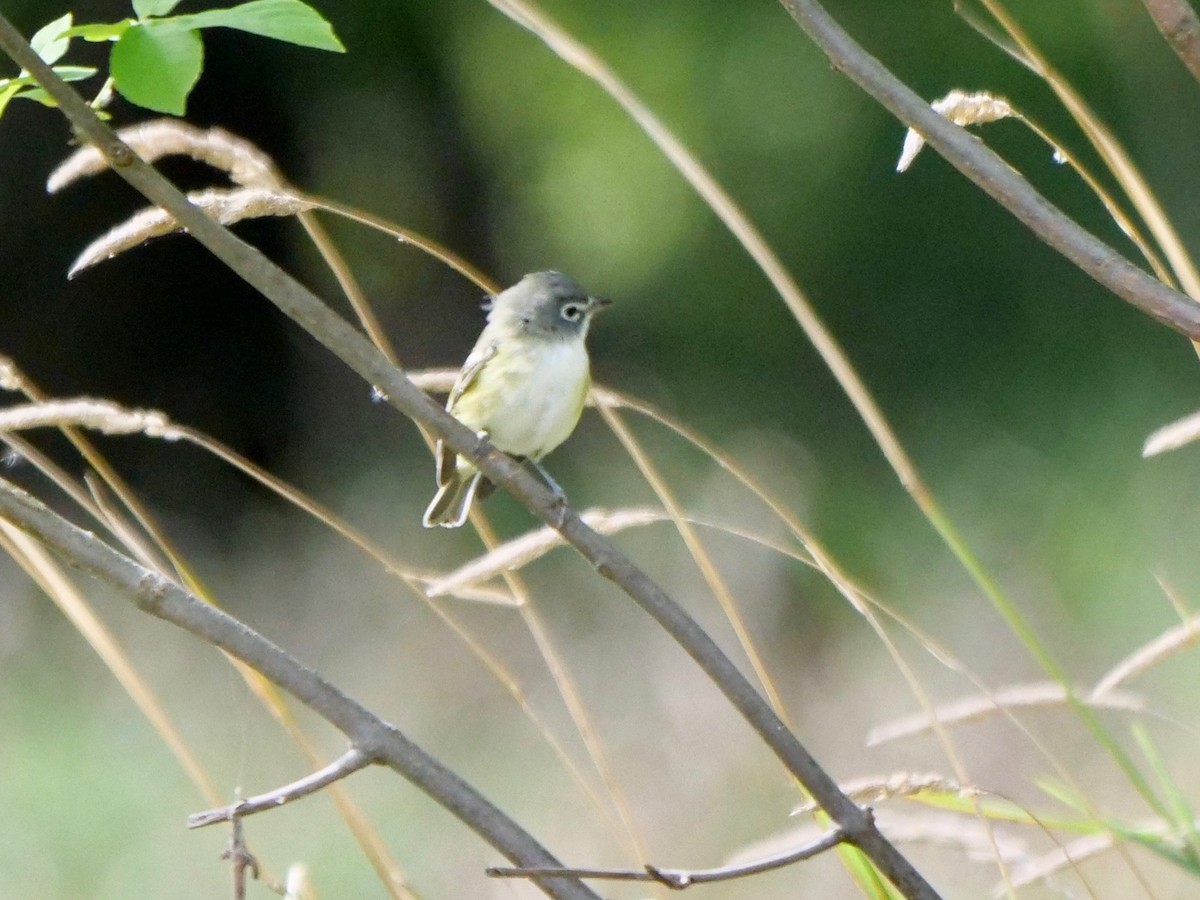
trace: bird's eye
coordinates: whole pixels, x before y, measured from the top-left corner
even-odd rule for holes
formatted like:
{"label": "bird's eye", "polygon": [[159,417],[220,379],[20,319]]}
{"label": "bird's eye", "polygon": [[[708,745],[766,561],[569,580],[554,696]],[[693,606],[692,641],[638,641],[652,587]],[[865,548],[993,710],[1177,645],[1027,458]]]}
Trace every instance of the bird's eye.
{"label": "bird's eye", "polygon": [[564,319],[571,322],[577,321],[582,317],[584,310],[582,305],[574,303],[570,303],[563,306],[561,310],[561,314]]}

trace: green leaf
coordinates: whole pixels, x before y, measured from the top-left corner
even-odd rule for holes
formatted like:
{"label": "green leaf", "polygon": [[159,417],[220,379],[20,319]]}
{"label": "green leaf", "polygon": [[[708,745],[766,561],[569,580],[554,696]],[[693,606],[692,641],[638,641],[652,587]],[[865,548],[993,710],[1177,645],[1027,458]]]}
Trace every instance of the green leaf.
{"label": "green leaf", "polygon": [[68,13],[60,18],[53,21],[37,31],[30,39],[30,46],[46,64],[53,64],[63,57],[69,48],[70,38],[62,36],[73,24],[72,13]]}
{"label": "green leaf", "polygon": [[69,82],[81,81],[91,77],[96,74],[98,70],[94,67],[84,66],[71,66],[65,65],[53,67],[53,71],[62,79]]}
{"label": "green leaf", "polygon": [[133,0],[133,6],[135,13],[140,20],[145,20],[151,17],[168,15],[181,0]]}
{"label": "green leaf", "polygon": [[112,23],[99,23],[79,25],[62,32],[64,37],[80,37],[87,42],[99,42],[114,41],[120,38],[135,21],[131,19],[127,19]]}
{"label": "green leaf", "polygon": [[116,89],[131,102],[149,109],[181,116],[185,111],[187,97],[200,76],[203,65],[203,46],[199,33],[168,23],[137,24],[128,30],[112,48],[110,67]]}
{"label": "green leaf", "polygon": [[25,99],[32,100],[48,107],[57,107],[57,102],[41,88],[31,88],[18,93],[14,99]]}
{"label": "green leaf", "polygon": [[[84,80],[96,74],[97,69],[93,67],[77,66],[54,66],[53,71],[66,81],[79,81]],[[23,88],[37,86],[37,80],[31,75],[22,75],[15,78],[0,79],[0,90],[7,90],[11,88],[19,90]]]}
{"label": "green leaf", "polygon": [[229,9],[214,9],[191,15],[175,17],[171,21],[181,27],[194,28],[227,27],[307,47],[344,53],[345,47],[335,35],[331,26],[317,11],[299,0],[252,0]]}
{"label": "green leaf", "polygon": [[1160,835],[1148,835],[1136,833],[1128,833],[1124,835],[1129,839],[1135,841],[1160,855],[1193,875],[1200,875],[1200,870],[1195,857],[1191,852],[1185,849],[1182,850],[1168,839]]}
{"label": "green leaf", "polygon": [[1040,778],[1035,781],[1038,788],[1071,809],[1084,816],[1098,828],[1107,827],[1104,823],[1097,820],[1088,813],[1088,804],[1086,800],[1071,788],[1056,781]]}
{"label": "green leaf", "polygon": [[1174,816],[1174,828],[1188,841],[1183,851],[1193,866],[1200,864],[1200,835],[1197,831],[1194,817],[1185,793],[1173,776],[1162,754],[1154,743],[1149,731],[1140,724],[1136,723],[1132,726],[1133,736],[1147,761]]}
{"label": "green leaf", "polygon": [[10,86],[0,89],[0,116],[2,116],[8,104],[20,91],[20,87],[16,86]]}
{"label": "green leaf", "polygon": [[[94,75],[97,71],[95,67],[64,65],[53,67],[53,71],[66,81],[81,81]],[[19,88],[37,86],[37,79],[30,75],[23,74],[19,77],[0,79],[0,90],[5,90],[11,87]]]}
{"label": "green leaf", "polygon": [[975,815],[977,808],[984,818],[993,821],[1013,822],[1036,827],[1045,827],[1055,830],[1091,834],[1101,827],[1091,822],[1082,822],[1077,819],[1065,819],[1044,811],[1033,812],[1003,798],[984,796],[967,797],[959,794],[937,790],[923,790],[907,799],[939,809],[961,813],[965,815]]}

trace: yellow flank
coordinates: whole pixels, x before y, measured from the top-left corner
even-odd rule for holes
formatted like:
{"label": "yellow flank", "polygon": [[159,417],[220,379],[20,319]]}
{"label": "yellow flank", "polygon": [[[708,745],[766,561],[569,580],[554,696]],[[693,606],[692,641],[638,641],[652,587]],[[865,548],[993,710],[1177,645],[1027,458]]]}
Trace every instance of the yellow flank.
{"label": "yellow flank", "polygon": [[508,342],[506,351],[491,358],[457,399],[449,411],[475,432],[486,432],[494,445],[508,454],[538,460],[566,440],[580,418],[590,381],[587,354],[582,341],[553,339],[531,342]]}

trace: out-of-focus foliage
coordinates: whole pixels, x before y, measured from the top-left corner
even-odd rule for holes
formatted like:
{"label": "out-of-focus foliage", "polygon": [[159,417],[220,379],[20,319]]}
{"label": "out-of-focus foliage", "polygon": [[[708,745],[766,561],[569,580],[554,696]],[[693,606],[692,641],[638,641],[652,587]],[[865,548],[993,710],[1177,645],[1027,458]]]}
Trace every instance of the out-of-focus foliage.
{"label": "out-of-focus foliage", "polygon": [[[71,42],[77,38],[98,43],[112,42],[109,79],[99,88],[94,102],[99,108],[106,104],[107,91],[113,88],[129,101],[147,109],[183,116],[187,98],[202,73],[204,59],[202,30],[223,27],[319,49],[345,50],[327,23],[314,9],[297,0],[254,0],[226,9],[211,9],[187,15],[169,15],[179,0],[134,3],[135,17],[112,22],[74,22],[70,11],[39,29],[30,39],[30,45],[46,63],[54,63],[68,54]],[[0,113],[11,99],[26,97],[54,107],[54,100],[23,72],[17,78],[0,80]],[[66,81],[80,81],[97,73],[96,67],[59,66],[55,70]]]}
{"label": "out-of-focus foliage", "polygon": [[[1178,621],[1153,575],[1200,603],[1200,488],[1195,449],[1141,462],[1144,435],[1197,406],[1195,351],[1093,285],[928,150],[903,177],[893,171],[904,129],[830,67],[774,1],[555,2],[546,8],[607,60],[714,172],[773,244],[864,376],[936,495],[1072,676],[1090,684],[1121,656]],[[524,272],[556,266],[617,303],[592,333],[596,379],[655,402],[706,434],[785,500],[865,586],[929,631],[994,686],[1039,674],[919,515],[766,279],[648,141],[603,93],[481,0],[400,3],[342,0],[320,5],[349,52],[325,57],[219,28],[205,35],[208,71],[189,101],[189,120],[250,136],[301,186],[421,229],[509,283]],[[47,199],[40,187],[70,138],[57,114],[26,103],[8,109],[0,128],[0,347],[54,395],[90,394],[157,409],[211,433],[318,496],[404,558],[449,568],[477,551],[469,537],[421,531],[433,466],[416,432],[200,249],[170,237],[65,282],[74,254],[141,201],[112,178]],[[508,698],[408,593],[328,535],[196,450],[125,439],[104,444],[224,603],[446,758],[572,863],[631,865]],[[0,584],[0,808],[19,811],[0,832],[0,896],[217,896],[227,882],[218,833],[185,834],[183,816],[203,805],[74,632],[4,563]],[[562,551],[530,572],[535,598],[577,675],[657,864],[703,866],[784,827],[797,798],[770,759],[690,665],[621,598]],[[838,777],[946,766],[933,740],[863,750],[868,728],[918,707],[860,618],[806,567],[730,538],[706,536],[805,740]],[[1013,0],[1011,10],[1126,144],[1192,249],[1200,226],[1200,92],[1133,0]],[[222,787],[252,793],[302,775],[303,764],[218,657],[102,595],[101,609],[161,690]],[[866,47],[930,100],[956,87],[1005,95],[1094,165],[1095,160],[1045,86],[975,34],[946,3],[842,3],[828,8]],[[457,366],[481,325],[478,290],[412,250],[340,223],[331,226],[409,367]],[[382,773],[362,773],[350,784],[424,897],[510,896],[509,887],[462,882],[496,860],[428,802]],[[305,860],[323,897],[378,896],[381,891],[325,799],[313,799],[247,824],[253,846],[273,866]],[[593,413],[548,464],[575,505],[636,506],[654,498]],[[712,463],[651,426],[634,425],[689,512],[781,536],[781,529]],[[1050,767],[1008,727],[993,723],[956,731],[973,780],[1032,805],[1050,802],[1034,784]],[[1098,202],[1019,125],[998,123],[982,137],[1088,228],[1128,250]],[[729,647],[737,646],[702,580],[666,525],[620,539]],[[528,636],[507,610],[455,607],[474,633],[485,634],[583,758]],[[1067,712],[1029,717],[1103,802],[1138,818],[1128,792]],[[728,897],[855,895],[832,857],[721,890]],[[337,288],[293,224],[255,223],[240,232],[333,299]],[[1181,654],[1137,683],[1160,713],[1194,724],[1195,659]],[[982,896],[995,875],[957,850],[923,850],[916,861],[951,896]],[[935,698],[959,697],[970,687],[910,640],[900,644]],[[1164,728],[1153,737],[1187,796],[1200,790],[1179,732]],[[1196,887],[1170,866],[1137,853],[1164,897]],[[1094,869],[1101,896],[1132,896],[1128,872],[1111,861]],[[487,507],[506,535],[531,527],[528,514],[501,495]],[[29,0],[5,5],[27,33],[59,11]],[[75,3],[77,22],[127,16],[123,2]],[[212,175],[175,162],[166,170],[191,188]],[[111,110],[120,125],[142,114],[119,100]],[[48,493],[21,465],[7,473]],[[1125,739],[1128,718],[1105,719]]]}

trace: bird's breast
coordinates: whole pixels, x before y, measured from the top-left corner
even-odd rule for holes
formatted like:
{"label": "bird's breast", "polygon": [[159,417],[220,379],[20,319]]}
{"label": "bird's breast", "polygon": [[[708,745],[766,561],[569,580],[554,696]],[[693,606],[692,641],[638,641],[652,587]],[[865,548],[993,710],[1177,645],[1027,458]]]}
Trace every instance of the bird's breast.
{"label": "bird's breast", "polygon": [[551,451],[567,438],[578,422],[589,380],[588,357],[582,340],[529,342],[514,351],[510,347],[488,362],[479,376],[479,383],[466,392],[455,410],[456,415],[476,429],[487,431],[493,444],[506,453],[538,459]]}

